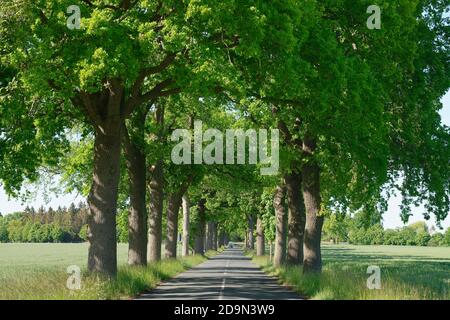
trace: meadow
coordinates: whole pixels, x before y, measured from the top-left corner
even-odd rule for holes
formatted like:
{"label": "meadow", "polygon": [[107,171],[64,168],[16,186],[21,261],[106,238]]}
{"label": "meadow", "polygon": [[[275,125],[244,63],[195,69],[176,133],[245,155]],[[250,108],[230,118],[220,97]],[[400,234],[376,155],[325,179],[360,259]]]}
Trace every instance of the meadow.
{"label": "meadow", "polygon": [[[281,282],[291,287],[306,298],[313,299],[343,299],[347,300],[354,299],[360,300],[383,299],[441,299],[450,300],[450,247],[388,246],[323,245],[322,250],[324,264],[322,275],[303,275],[300,267],[290,267],[274,268],[267,257],[255,257],[254,261],[263,267],[265,271],[279,277]],[[370,290],[367,286],[367,280],[371,274],[366,273],[369,266],[376,266],[380,268],[381,289]]]}
{"label": "meadow", "polygon": [[[154,287],[163,280],[170,278],[208,259],[197,255],[179,259],[164,260],[146,267],[135,267],[131,268],[127,266],[127,244],[118,244],[117,254],[119,269],[117,277],[114,281],[106,281],[94,275],[90,275],[86,272],[87,258],[87,243],[74,244],[32,243],[0,243],[0,300],[21,299],[129,299],[144,291]],[[73,265],[79,266],[82,272],[81,290],[69,290],[66,286],[67,280],[70,275],[66,272],[66,268]],[[215,253],[208,252],[207,257]]]}

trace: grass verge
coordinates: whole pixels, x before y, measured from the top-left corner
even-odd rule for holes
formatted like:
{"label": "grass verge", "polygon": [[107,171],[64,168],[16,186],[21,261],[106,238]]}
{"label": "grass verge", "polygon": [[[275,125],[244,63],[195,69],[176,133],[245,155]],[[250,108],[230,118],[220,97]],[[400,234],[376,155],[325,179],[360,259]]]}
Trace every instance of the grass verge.
{"label": "grass verge", "polygon": [[81,290],[69,290],[66,286],[67,280],[70,275],[62,271],[49,268],[39,269],[32,272],[21,273],[19,270],[13,274],[9,274],[7,278],[0,278],[0,300],[100,300],[109,299],[113,300],[122,299],[130,299],[142,292],[156,287],[162,281],[171,278],[178,274],[199,264],[216,254],[214,251],[209,251],[203,256],[197,255],[185,257],[177,259],[169,259],[143,267],[137,267],[121,266],[118,271],[117,278],[110,281],[106,281],[84,272],[81,279]]}
{"label": "grass verge", "polygon": [[279,268],[274,267],[267,256],[262,257],[253,257],[253,261],[262,267],[265,272],[279,278],[282,283],[291,287],[301,295],[309,299],[324,300],[421,300],[440,300],[450,300],[450,277],[448,273],[448,264],[436,263],[432,265],[418,262],[412,263],[406,263],[387,261],[378,261],[381,271],[381,290],[369,290],[367,286],[367,280],[369,276],[366,263],[344,263],[337,261],[329,261],[325,263],[321,274],[304,275],[301,267],[294,267],[286,266]]}

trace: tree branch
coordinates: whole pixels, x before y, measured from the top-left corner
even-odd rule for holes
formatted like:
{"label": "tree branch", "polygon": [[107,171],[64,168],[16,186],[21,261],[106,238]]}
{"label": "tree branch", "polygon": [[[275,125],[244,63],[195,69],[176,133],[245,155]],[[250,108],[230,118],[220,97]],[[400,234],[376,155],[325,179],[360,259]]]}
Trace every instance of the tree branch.
{"label": "tree branch", "polygon": [[89,7],[93,7],[101,9],[106,9],[104,8],[115,10],[119,10],[122,8],[112,5],[110,5],[106,4],[98,7],[93,4],[90,0],[82,0],[82,2],[83,2],[89,6]]}
{"label": "tree branch", "polygon": [[146,93],[128,101],[123,112],[125,119],[134,111],[134,109],[138,106],[144,103],[152,100],[156,100],[156,98],[161,97],[167,96],[178,93],[182,90],[177,88],[162,91],[175,82],[171,79],[167,79],[157,84],[153,89],[152,89]]}
{"label": "tree branch", "polygon": [[135,99],[139,94],[139,92],[145,80],[145,78],[153,74],[159,73],[166,69],[174,60],[176,56],[176,53],[169,53],[163,60],[159,65],[143,69],[138,76],[138,77],[132,87],[130,100]]}
{"label": "tree branch", "polygon": [[48,18],[47,18],[42,10],[39,10],[39,15],[40,19],[43,24],[47,24],[48,22]]}
{"label": "tree branch", "polygon": [[91,123],[96,129],[97,131],[97,128],[103,125],[103,121],[100,116],[93,103],[91,98],[88,93],[82,91],[82,92],[79,93],[79,97],[80,105],[84,110],[84,111]]}
{"label": "tree branch", "polygon": [[[299,150],[302,150],[303,142],[301,139],[293,139],[293,137],[289,129],[284,120],[278,118],[278,122],[277,126],[283,135],[284,139],[286,143],[287,144],[294,147],[299,148]],[[272,106],[272,112],[275,116],[279,118],[277,106]],[[298,127],[300,124],[299,119],[296,119],[294,127]]]}

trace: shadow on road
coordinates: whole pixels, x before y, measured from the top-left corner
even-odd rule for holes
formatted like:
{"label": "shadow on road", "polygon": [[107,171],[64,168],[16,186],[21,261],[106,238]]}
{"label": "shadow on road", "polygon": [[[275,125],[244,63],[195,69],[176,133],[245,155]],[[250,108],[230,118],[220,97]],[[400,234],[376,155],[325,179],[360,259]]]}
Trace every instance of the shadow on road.
{"label": "shadow on road", "polygon": [[240,299],[263,300],[269,299],[273,300],[298,299],[302,299],[296,293],[280,285],[275,278],[268,276],[252,263],[250,258],[244,256],[242,250],[238,249],[228,249],[219,255],[214,257],[202,264],[162,284],[156,288],[138,297],[138,299],[158,299],[162,300],[179,299]]}

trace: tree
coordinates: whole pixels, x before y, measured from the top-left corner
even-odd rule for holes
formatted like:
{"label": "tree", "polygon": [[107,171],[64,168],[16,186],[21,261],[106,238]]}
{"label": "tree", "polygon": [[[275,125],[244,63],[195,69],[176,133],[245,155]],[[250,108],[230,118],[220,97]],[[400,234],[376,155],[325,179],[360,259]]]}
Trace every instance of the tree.
{"label": "tree", "polygon": [[428,246],[432,246],[436,247],[444,245],[443,241],[444,239],[444,235],[441,233],[437,232],[433,234],[428,242]]}
{"label": "tree", "polygon": [[183,221],[183,225],[182,248],[182,256],[186,256],[189,255],[190,230],[190,202],[188,193],[185,193],[182,198]]}
{"label": "tree", "polygon": [[8,242],[9,240],[8,230],[8,226],[5,219],[2,217],[0,217],[0,242]]}
{"label": "tree", "polygon": [[444,235],[444,238],[442,239],[442,243],[447,246],[450,246],[450,228],[448,228]]}
{"label": "tree", "polygon": [[[118,18],[131,8],[124,2],[113,10],[105,8],[95,2],[82,5],[82,11],[86,16],[84,32],[73,32],[65,27],[65,21],[57,16],[58,12],[65,12],[66,7],[58,1],[49,1],[43,5],[24,2],[9,1],[10,5],[14,4],[24,11],[28,19],[27,30],[18,37],[7,37],[3,43],[6,51],[20,67],[21,71],[18,84],[23,90],[31,95],[38,93],[59,105],[58,119],[64,119],[59,127],[53,129],[52,137],[69,125],[66,121],[76,115],[83,115],[95,133],[93,172],[93,183],[88,200],[90,207],[88,239],[90,243],[88,265],[89,270],[101,272],[111,276],[115,276],[117,267],[115,221],[120,162],[121,127],[124,119],[131,115],[136,106],[161,94],[172,82],[166,78],[159,82],[155,78],[153,83],[148,90],[143,89],[145,77],[157,74],[165,69],[168,61],[174,60],[174,52],[166,56],[160,51],[149,59],[149,55],[154,48],[145,48],[138,38],[131,37],[149,18],[133,14],[123,15],[124,23]],[[24,22],[12,16],[9,21],[12,25]],[[53,105],[40,104],[43,111]],[[38,79],[33,83],[26,85],[29,78]],[[158,9],[150,5],[149,12]],[[44,61],[47,72],[42,72]],[[22,64],[27,60],[27,67]],[[34,50],[27,50],[28,46]],[[83,47],[82,51],[77,49]]]}
{"label": "tree", "polygon": [[275,211],[276,219],[276,234],[275,241],[274,264],[277,268],[286,262],[286,237],[287,217],[285,206],[286,186],[281,182],[277,187],[275,191],[273,202],[273,206]]}
{"label": "tree", "polygon": [[88,227],[87,225],[83,225],[80,230],[79,235],[79,236],[83,241],[87,241],[87,231]]}
{"label": "tree", "polygon": [[[301,265],[303,262],[303,255],[304,233],[306,220],[304,203],[302,195],[302,182],[301,173],[296,172],[292,172],[285,175],[285,180],[287,192],[288,214],[288,229],[287,252],[287,263],[293,265]],[[293,169],[296,170],[297,166]]]}
{"label": "tree", "polygon": [[428,228],[427,224],[423,221],[419,221],[408,225],[407,227],[411,229],[417,233],[423,232],[428,233]]}
{"label": "tree", "polygon": [[205,252],[205,248],[204,243],[205,243],[206,223],[206,206],[205,208],[206,201],[203,197],[198,201],[197,206],[197,225],[195,237],[194,252],[197,254],[201,254],[202,256]]}
{"label": "tree", "polygon": [[350,218],[348,216],[340,214],[335,214],[331,213],[325,217],[326,219],[324,223],[323,230],[323,234],[326,239],[331,240],[335,243],[343,242],[348,241],[349,234],[349,230],[351,222]]}
{"label": "tree", "polygon": [[[40,96],[39,106],[43,113],[39,120],[49,119],[46,123],[41,122],[43,131],[48,133],[48,144],[39,144],[37,140],[29,144],[29,152],[19,154],[27,157],[21,163],[28,167],[31,177],[42,162],[42,146],[50,145],[47,159],[55,162],[61,155],[62,146],[68,147],[63,130],[72,127],[75,119],[88,123],[94,135],[93,176],[88,201],[90,207],[88,239],[90,243],[88,263],[89,270],[115,276],[117,267],[115,222],[120,172],[120,154],[124,120],[130,118],[138,107],[160,97],[178,93],[182,89],[204,85],[203,79],[211,78],[209,88],[221,86],[228,76],[235,77],[231,70],[233,64],[227,63],[230,51],[238,51],[245,54],[252,49],[253,36],[247,32],[257,33],[258,22],[254,7],[227,1],[214,10],[210,10],[212,4],[193,1],[134,2],[124,1],[116,5],[105,5],[103,1],[82,2],[80,6],[82,17],[81,30],[71,30],[66,27],[66,19],[59,14],[66,11],[67,3],[55,0],[38,3],[27,1],[8,0],[1,13],[6,18],[2,25],[2,54],[12,67],[21,69],[16,83],[9,88],[9,92],[16,88],[15,95],[7,95],[9,105],[20,104],[22,108],[14,108],[26,115],[33,96]],[[15,187],[21,184],[23,173],[19,173],[16,179],[9,178],[11,186]],[[34,122],[29,122],[30,136],[36,135]],[[20,33],[5,32],[19,26],[23,27]],[[11,7],[22,13],[19,18],[11,13]],[[159,215],[155,221],[155,228],[159,228]],[[14,169],[3,164],[4,171]],[[150,260],[159,259],[156,253]],[[241,31],[236,26],[244,26]]]}
{"label": "tree", "polygon": [[422,246],[427,246],[431,238],[430,234],[428,232],[420,231],[421,232],[417,232],[416,237],[416,241],[417,245]]}
{"label": "tree", "polygon": [[185,179],[186,180],[181,180],[179,185],[176,190],[171,193],[168,198],[167,211],[167,228],[166,251],[166,258],[176,258],[177,249],[178,229],[178,216],[180,208],[182,204],[182,200],[183,196],[187,191],[189,186],[193,178],[192,174]]}
{"label": "tree", "polygon": [[256,236],[256,254],[257,256],[261,256],[265,255],[265,235],[264,226],[262,218],[259,215],[257,219]]}
{"label": "tree", "polygon": [[130,181],[129,185],[130,203],[130,212],[128,216],[128,242],[129,246],[128,261],[128,265],[146,265],[147,261],[147,221],[146,198],[146,186],[147,182],[146,157],[141,146],[144,142],[145,126],[148,108],[140,108],[131,120],[134,130],[131,135],[125,123],[122,128],[123,132],[123,146],[128,174]]}
{"label": "tree", "polygon": [[317,163],[315,163],[312,157],[316,147],[316,143],[313,138],[306,138],[304,142],[303,149],[309,159],[307,164],[303,166],[302,175],[302,182],[303,196],[305,204],[306,214],[305,236],[304,243],[304,251],[303,270],[305,273],[310,272],[321,272],[321,251],[320,247],[321,243],[321,233],[324,217],[320,213],[321,207],[320,184],[320,168]]}

